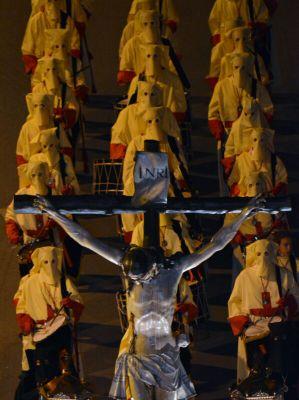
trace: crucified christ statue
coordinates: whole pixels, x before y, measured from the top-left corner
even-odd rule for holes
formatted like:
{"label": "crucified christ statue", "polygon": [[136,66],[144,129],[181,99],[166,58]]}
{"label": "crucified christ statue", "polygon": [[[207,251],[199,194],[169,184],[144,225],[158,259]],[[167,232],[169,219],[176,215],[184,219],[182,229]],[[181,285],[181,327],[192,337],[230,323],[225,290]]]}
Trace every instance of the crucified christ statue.
{"label": "crucified christ statue", "polygon": [[65,230],[67,234],[81,245],[89,249],[119,267],[127,283],[127,309],[129,326],[121,342],[119,354],[116,362],[115,373],[110,391],[111,399],[124,400],[130,399],[139,400],[179,400],[188,399],[196,396],[195,390],[180,361],[179,355],[180,341],[173,336],[171,327],[175,308],[177,288],[183,273],[200,265],[218,251],[222,250],[234,237],[242,224],[247,218],[264,209],[263,201],[254,198],[230,226],[223,227],[214,235],[209,243],[193,254],[167,259],[158,248],[149,248],[133,247],[125,251],[119,250],[101,242],[79,225],[68,219],[57,212],[48,200],[39,196],[36,205],[41,211],[45,212]]}

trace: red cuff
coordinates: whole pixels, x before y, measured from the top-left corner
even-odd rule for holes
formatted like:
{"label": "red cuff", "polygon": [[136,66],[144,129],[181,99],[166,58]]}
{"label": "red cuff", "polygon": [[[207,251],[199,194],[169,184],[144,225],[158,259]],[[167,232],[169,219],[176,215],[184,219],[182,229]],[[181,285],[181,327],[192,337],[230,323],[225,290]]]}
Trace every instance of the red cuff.
{"label": "red cuff", "polygon": [[245,239],[245,238],[241,232],[239,231],[238,231],[232,242],[239,245],[244,243]]}
{"label": "red cuff", "polygon": [[86,27],[85,23],[81,22],[75,21],[75,25],[78,32],[81,37],[84,36],[86,28]]}
{"label": "red cuff", "polygon": [[287,193],[287,187],[288,187],[286,183],[285,183],[279,182],[281,183],[278,183],[272,191],[272,193],[274,196],[281,195],[286,195]]}
{"label": "red cuff", "polygon": [[210,37],[212,38],[210,39],[212,46],[214,46],[218,44],[221,40],[221,38],[220,34],[216,34]]}
{"label": "red cuff", "polygon": [[219,78],[217,77],[211,77],[207,76],[205,79],[207,82],[212,92],[214,92],[215,87],[219,80]]}
{"label": "red cuff", "polygon": [[241,316],[237,316],[230,318],[229,319],[229,320],[233,334],[236,336],[239,336],[242,332],[245,326],[249,321],[249,317],[247,316],[239,315]]}
{"label": "red cuff", "polygon": [[23,55],[22,57],[24,64],[25,68],[25,72],[26,74],[30,74],[34,73],[35,69],[36,69],[37,63],[38,61],[36,56],[32,55]]}
{"label": "red cuff", "polygon": [[198,307],[191,303],[185,303],[181,305],[179,305],[179,311],[184,314],[187,313],[188,315],[188,322],[190,323],[195,320],[198,316],[199,312]]}
{"label": "red cuff", "polygon": [[74,58],[81,59],[81,51],[78,49],[72,49],[71,52],[71,56]]}
{"label": "red cuff", "polygon": [[69,298],[65,298],[61,301],[64,306],[69,308],[72,309],[75,322],[78,322],[80,318],[84,308],[84,305],[71,299],[68,297]]}
{"label": "red cuff", "polygon": [[62,147],[60,150],[62,154],[69,156],[71,158],[73,158],[73,149],[70,147]]}
{"label": "red cuff", "polygon": [[64,185],[61,191],[62,195],[73,195],[74,193],[74,189],[72,185]]}
{"label": "red cuff", "polygon": [[228,175],[229,175],[234,165],[236,157],[234,156],[230,156],[232,157],[227,157],[221,160],[221,164],[222,164],[225,170],[225,174]]}
{"label": "red cuff", "polygon": [[221,140],[223,137],[225,133],[225,130],[223,124],[220,120],[216,120],[216,119],[214,120],[209,120],[208,122],[210,131],[215,138],[217,140]]}
{"label": "red cuff", "polygon": [[273,114],[268,113],[264,113],[266,119],[270,126],[272,123],[274,118]]}
{"label": "red cuff", "polygon": [[72,128],[75,124],[76,123],[76,119],[77,115],[76,110],[68,108],[64,108],[62,114],[63,112],[63,117],[65,125],[65,128],[68,129]]}
{"label": "red cuff", "polygon": [[240,189],[237,183],[233,183],[232,187],[231,185],[230,193],[231,197],[238,197],[240,193]]}
{"label": "red cuff", "polygon": [[75,90],[75,94],[76,98],[77,98],[83,101],[84,103],[87,100],[89,89],[88,87],[84,85],[79,85],[81,86],[77,86]]}
{"label": "red cuff", "polygon": [[14,221],[10,219],[5,222],[5,228],[7,237],[10,243],[15,245],[21,242],[20,231],[20,229],[17,223]]}
{"label": "red cuff", "polygon": [[34,321],[29,315],[25,314],[16,314],[17,322],[22,333],[27,334],[31,333],[33,330],[35,326],[35,322]]}
{"label": "red cuff", "polygon": [[179,124],[184,122],[186,118],[186,112],[174,112],[173,114],[175,118],[178,123]]}
{"label": "red cuff", "polygon": [[16,162],[17,166],[24,165],[22,164],[27,164],[28,162],[22,155],[18,155],[17,153],[16,158]]}
{"label": "red cuff", "polygon": [[131,243],[133,231],[128,231],[130,232],[124,232],[124,241],[126,244],[130,244]]}
{"label": "red cuff", "polygon": [[167,20],[166,22],[165,20],[165,25],[166,25],[171,29],[172,33],[175,33],[177,30],[177,22],[173,20]]}
{"label": "red cuff", "polygon": [[125,157],[127,146],[126,146],[122,144],[110,143],[110,156],[111,160],[123,160]]}
{"label": "red cuff", "polygon": [[119,71],[117,75],[117,84],[119,85],[123,85],[131,83],[131,82],[136,75],[137,74],[133,71]]}

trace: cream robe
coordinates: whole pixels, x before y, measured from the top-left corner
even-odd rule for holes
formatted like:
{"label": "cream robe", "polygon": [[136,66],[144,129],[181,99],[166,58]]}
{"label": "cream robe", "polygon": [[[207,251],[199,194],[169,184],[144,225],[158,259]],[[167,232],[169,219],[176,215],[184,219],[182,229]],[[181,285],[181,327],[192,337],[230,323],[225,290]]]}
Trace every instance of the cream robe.
{"label": "cream robe", "polygon": [[[232,293],[228,302],[228,308],[229,318],[241,316],[249,317],[250,321],[253,323],[262,317],[253,316],[250,312],[251,309],[262,309],[263,306],[261,293],[264,291],[261,283],[261,279],[258,274],[256,265],[244,269],[237,277]],[[289,289],[289,294],[293,295],[299,306],[299,287],[295,282],[291,273],[286,269],[281,269],[281,278],[283,294],[284,296]],[[244,340],[239,337],[238,350],[238,383],[248,376],[249,372],[247,365],[245,346]],[[280,299],[276,278],[271,278],[268,283],[267,290],[271,295],[271,305],[273,308],[278,306],[278,302]],[[267,280],[264,278],[264,284],[267,284]]]}
{"label": "cream robe", "polygon": [[[224,127],[226,123],[230,125],[239,117],[239,110],[243,100],[248,94],[245,90],[237,88],[233,82],[233,77],[227,77],[217,83],[211,100],[209,105],[208,116],[209,121],[215,120],[223,122]],[[273,115],[273,104],[266,88],[264,87],[258,82],[257,87],[257,99],[259,99],[260,105],[266,115]]]}
{"label": "cream robe", "polygon": [[[262,163],[261,168],[257,170],[256,164],[252,160],[249,152],[244,152],[237,156],[231,173],[228,179],[228,184],[230,188],[235,183],[239,185],[240,192],[239,196],[245,196],[246,190],[244,186],[244,181],[246,177],[252,173],[260,173],[263,177],[263,181],[265,182],[266,190],[270,192],[274,189],[272,179],[272,169],[271,162],[267,163]],[[281,159],[277,157],[275,176],[276,185],[280,183],[287,184],[288,182],[288,176],[287,171]]]}
{"label": "cream robe", "polygon": [[[247,0],[232,1],[226,0],[216,0],[209,17],[209,25],[212,36],[216,35],[220,35],[220,38],[223,38],[228,29],[231,25],[231,22],[241,17],[246,25],[251,21],[247,4]],[[264,24],[268,24],[269,20],[269,15],[268,10],[263,0],[253,0],[254,7],[255,13],[255,22]]]}
{"label": "cream robe", "polygon": [[[21,50],[23,55],[33,55],[38,59],[42,58],[45,54],[45,30],[51,28],[49,23],[44,12],[40,11],[30,18],[27,25],[26,31],[24,36]],[[74,50],[80,51],[80,38],[78,32],[72,19],[68,18],[66,28],[69,32],[71,40],[70,41],[70,47],[69,51]]]}
{"label": "cream robe", "polygon": [[[44,162],[48,164],[50,173],[50,179],[54,181],[55,186],[52,190],[52,195],[58,195],[62,194],[63,185],[64,187],[62,176],[60,171],[59,158],[57,162],[52,165],[49,162],[47,156],[43,153],[39,153],[32,156],[31,161],[36,162]],[[64,159],[66,166],[65,170],[66,174],[65,182],[74,188],[74,194],[80,194],[80,188],[76,174],[74,168],[73,163],[70,157],[64,154],[59,154],[62,155]]]}
{"label": "cream robe", "polygon": [[[146,129],[146,123],[144,118],[147,110],[143,108],[140,104],[136,103],[126,107],[126,108],[121,111],[115,124],[113,125],[111,134],[111,158],[114,159],[112,152],[113,148],[117,150],[118,145],[127,147],[131,141],[133,139],[139,135],[145,133]],[[166,106],[163,111],[163,117],[161,128],[169,135],[175,137],[180,148],[182,144],[180,129],[171,111]]]}
{"label": "cream robe", "polygon": [[[154,83],[160,88],[162,95],[162,100],[163,106],[168,107],[174,114],[179,113],[186,113],[187,109],[187,104],[183,86],[178,76],[172,72],[168,70],[162,70],[159,76]],[[138,82],[138,77],[134,77],[132,81],[128,93],[129,99],[135,92],[137,88]],[[148,78],[146,79],[149,83],[152,80]]]}
{"label": "cream robe", "polygon": [[[16,214],[14,210],[14,200],[12,200],[8,207],[6,211],[5,218],[6,223],[10,220],[14,221],[20,228],[23,232],[23,238],[24,244],[32,242],[32,237],[28,236],[26,233],[27,230],[33,230],[35,231],[41,228],[37,226],[35,215],[31,214]],[[24,187],[18,190],[14,195],[36,195],[37,193],[33,185],[28,187]],[[44,226],[49,220],[48,214],[42,214]]]}
{"label": "cream robe", "polygon": [[[60,281],[57,285],[47,283],[42,279],[42,275],[40,273],[36,273],[29,276],[29,278],[24,282],[23,289],[16,308],[16,314],[27,314],[35,321],[47,320],[48,316],[47,305],[51,306],[52,310],[60,309],[62,297]],[[79,303],[83,304],[81,297],[74,283],[68,278],[66,278],[66,286],[67,290],[70,294],[70,299]],[[65,311],[63,309],[60,313],[66,315]]]}
{"label": "cream robe", "polygon": [[[17,159],[19,158],[24,160],[28,162],[30,157],[35,154],[41,151],[39,143],[32,143],[32,139],[33,141],[42,132],[36,123],[33,118],[29,118],[23,125],[20,132],[17,143],[16,150]],[[60,135],[59,139],[61,148],[72,148],[72,147],[65,131],[65,130],[60,123]],[[44,129],[49,129],[54,126],[50,126]]]}

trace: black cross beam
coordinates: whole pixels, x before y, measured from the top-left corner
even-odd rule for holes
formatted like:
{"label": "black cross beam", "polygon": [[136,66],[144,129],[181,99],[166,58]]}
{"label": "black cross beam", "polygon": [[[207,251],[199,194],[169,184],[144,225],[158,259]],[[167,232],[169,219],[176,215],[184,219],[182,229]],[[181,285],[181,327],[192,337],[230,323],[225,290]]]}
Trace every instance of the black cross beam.
{"label": "black cross beam", "polygon": [[[243,197],[223,198],[197,197],[186,199],[169,198],[167,204],[152,204],[135,207],[131,204],[131,197],[125,196],[95,195],[78,195],[74,196],[45,196],[51,202],[57,211],[64,215],[68,214],[79,215],[100,215],[105,216],[129,213],[144,213],[151,210],[159,213],[172,214],[180,213],[187,214],[214,215],[223,215],[229,212],[238,213],[246,206],[251,199]],[[40,214],[43,212],[34,206],[36,196],[22,195],[16,195],[14,198],[14,207],[17,214]],[[277,197],[265,199],[264,211],[274,214],[280,212],[288,212],[292,211],[292,202],[290,197]]]}

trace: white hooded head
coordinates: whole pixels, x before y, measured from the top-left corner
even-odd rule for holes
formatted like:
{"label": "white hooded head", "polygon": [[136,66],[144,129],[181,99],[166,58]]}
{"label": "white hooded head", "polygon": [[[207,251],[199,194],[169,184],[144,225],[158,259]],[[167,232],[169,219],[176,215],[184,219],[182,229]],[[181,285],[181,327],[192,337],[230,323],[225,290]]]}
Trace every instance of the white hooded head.
{"label": "white hooded head", "polygon": [[242,126],[247,127],[254,127],[258,128],[263,127],[267,128],[268,124],[263,112],[262,108],[258,99],[255,99],[249,95],[248,96],[244,96],[242,103],[242,112],[240,117],[242,120]]}
{"label": "white hooded head", "polygon": [[253,65],[254,59],[247,53],[236,53],[232,58],[231,62],[232,64],[232,76],[234,84],[237,88],[244,89],[249,93],[251,88],[252,78]]}
{"label": "white hooded head", "polygon": [[247,197],[254,197],[265,192],[266,190],[266,184],[264,180],[263,175],[255,172],[253,172],[244,177],[243,185],[244,187],[244,196]]}
{"label": "white hooded head", "polygon": [[263,239],[255,242],[246,247],[246,267],[256,267],[258,276],[267,279],[275,278],[275,263],[277,252],[277,246],[274,242],[267,239]]}
{"label": "white hooded head", "polygon": [[168,50],[166,46],[160,45],[155,45],[149,44],[147,45],[143,45],[142,48],[145,59],[145,72],[144,70],[146,76],[151,78],[156,79],[160,76],[162,70],[167,68],[166,61],[169,56]]}
{"label": "white hooded head", "polygon": [[39,138],[39,141],[42,153],[45,154],[49,166],[55,165],[59,159],[60,158],[59,147],[59,140],[57,137],[56,132],[56,128],[52,129],[50,129],[42,131]]}
{"label": "white hooded head", "polygon": [[157,11],[153,10],[148,10],[150,11],[140,11],[138,14],[138,18],[140,29],[141,35],[144,43],[149,44],[157,44],[161,43],[160,22],[159,15]]}
{"label": "white hooded head", "polygon": [[145,110],[152,107],[158,107],[162,105],[162,101],[161,98],[162,97],[161,92],[158,86],[152,83],[151,83],[144,81],[139,81],[138,84],[138,93],[137,98],[138,108],[142,110]]}
{"label": "white hooded head", "polygon": [[147,139],[156,140],[160,142],[161,143],[166,143],[167,141],[167,134],[163,129],[163,119],[164,107],[154,107],[148,109],[145,114],[144,117],[146,124],[146,133],[145,138]]}
{"label": "white hooded head", "polygon": [[39,161],[35,161],[29,160],[28,164],[26,165],[26,169],[25,171],[27,179],[31,186],[34,187],[36,194],[45,195],[48,193],[48,187],[47,185],[49,181],[49,168],[47,163]]}
{"label": "white hooded head", "polygon": [[54,94],[60,93],[61,89],[61,84],[66,82],[66,74],[67,70],[65,64],[63,60],[52,57],[44,57],[39,60],[35,73],[33,77],[32,84],[33,87],[39,83],[43,83],[46,88],[48,93],[56,95]]}
{"label": "white hooded head", "polygon": [[39,128],[47,128],[53,125],[53,112],[54,96],[45,94],[37,93],[31,93],[26,96],[26,101],[29,114],[28,119],[34,121]]}
{"label": "white hooded head", "polygon": [[261,128],[254,128],[251,133],[250,138],[250,150],[249,150],[252,160],[260,163],[269,161],[271,155],[274,151],[274,146],[273,141],[274,133],[272,130]]}
{"label": "white hooded head", "polygon": [[61,278],[62,264],[63,250],[59,248],[55,247],[48,246],[46,247],[42,247],[37,249],[33,252],[31,257],[33,262],[33,267],[30,274],[39,273],[41,280],[48,284],[58,286]]}
{"label": "white hooded head", "polygon": [[45,14],[49,24],[51,28],[56,28],[60,22],[60,12],[61,0],[45,0],[44,5]]}

